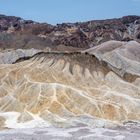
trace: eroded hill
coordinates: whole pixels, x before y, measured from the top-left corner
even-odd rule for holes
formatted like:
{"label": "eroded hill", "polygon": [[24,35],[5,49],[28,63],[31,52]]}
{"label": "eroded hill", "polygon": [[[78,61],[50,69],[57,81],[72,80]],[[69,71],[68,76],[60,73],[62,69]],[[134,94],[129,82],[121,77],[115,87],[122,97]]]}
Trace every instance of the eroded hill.
{"label": "eroded hill", "polygon": [[[13,64],[1,64],[0,67],[0,113],[1,127],[12,127],[10,128],[20,127],[20,125],[30,125],[30,122],[36,122],[56,125],[59,126],[70,126],[77,122],[78,122],[90,125],[102,126],[110,124],[121,124],[128,121],[139,121],[140,117],[140,90],[139,86],[140,80],[139,73],[132,73],[137,69],[135,65],[131,65],[132,60],[139,68],[140,64],[138,58],[131,55],[130,52],[123,53],[118,63],[118,58],[112,56],[118,54],[118,48],[127,49],[129,50],[129,46],[124,42],[116,42],[112,41],[107,43],[111,46],[107,48],[104,44],[100,48],[96,47],[96,51],[90,51],[91,54],[84,52],[40,52],[25,59],[18,60]],[[124,62],[126,64],[131,66],[131,71],[126,71],[122,74],[123,65],[120,64]],[[104,53],[100,56],[106,56],[105,58],[113,59],[113,62],[118,65],[111,66],[109,59],[103,59],[96,56],[99,54]],[[134,42],[129,42],[135,51],[135,47],[140,51],[140,46]],[[113,50],[111,55],[113,58],[110,57],[110,51]]]}

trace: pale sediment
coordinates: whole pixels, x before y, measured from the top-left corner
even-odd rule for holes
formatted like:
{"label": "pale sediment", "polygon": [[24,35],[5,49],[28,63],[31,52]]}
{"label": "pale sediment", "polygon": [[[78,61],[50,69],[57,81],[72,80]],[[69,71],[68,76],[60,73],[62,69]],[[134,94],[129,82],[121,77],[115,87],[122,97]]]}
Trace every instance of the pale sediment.
{"label": "pale sediment", "polygon": [[[77,121],[82,122],[89,125],[101,126],[113,124],[121,124],[130,120],[135,121],[139,121],[140,117],[140,101],[139,74],[131,82],[109,67],[107,62],[99,61],[98,58],[93,55],[78,52],[76,53],[39,53],[25,61],[24,60],[14,64],[1,64],[0,69],[0,111],[0,115],[6,119],[5,123],[0,126],[7,127],[11,128],[23,126],[28,127],[29,124],[35,124],[34,127],[39,126],[40,122],[43,125],[49,125],[51,124],[59,126],[69,126],[73,125],[73,121]],[[10,112],[16,113],[10,118],[8,118]],[[99,122],[95,120],[101,120],[102,124],[96,122]],[[80,119],[84,116],[88,119]],[[132,75],[130,72],[129,74],[131,77]]]}

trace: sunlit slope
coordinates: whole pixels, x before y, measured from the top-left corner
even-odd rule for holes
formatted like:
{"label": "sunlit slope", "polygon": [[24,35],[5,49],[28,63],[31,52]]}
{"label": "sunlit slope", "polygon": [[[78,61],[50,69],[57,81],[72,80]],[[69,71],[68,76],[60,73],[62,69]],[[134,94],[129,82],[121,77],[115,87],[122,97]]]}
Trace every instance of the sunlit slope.
{"label": "sunlit slope", "polygon": [[[27,123],[35,120],[46,122],[51,124],[66,123],[70,123],[69,121],[72,117],[80,120],[80,116],[86,116],[95,119],[103,119],[107,121],[118,123],[125,122],[131,120],[140,120],[140,80],[138,75],[133,76],[130,72],[126,74],[132,78],[126,78],[120,75],[114,71],[109,67],[107,62],[100,60],[93,55],[82,53],[40,53],[25,61],[13,64],[0,64],[0,125],[9,127],[12,126],[12,122],[15,123]],[[6,113],[11,113],[14,112],[16,116],[9,118]]]}

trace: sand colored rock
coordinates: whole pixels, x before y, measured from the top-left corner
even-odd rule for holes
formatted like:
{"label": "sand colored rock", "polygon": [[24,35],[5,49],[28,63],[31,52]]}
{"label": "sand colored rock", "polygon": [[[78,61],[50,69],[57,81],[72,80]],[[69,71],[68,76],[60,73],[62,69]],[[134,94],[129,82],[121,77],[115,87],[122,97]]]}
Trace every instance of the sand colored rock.
{"label": "sand colored rock", "polygon": [[[95,52],[90,50],[91,55],[83,53],[40,53],[29,59],[13,64],[0,64],[0,78],[1,76],[0,85],[0,116],[6,116],[2,113],[9,112],[16,112],[20,114],[16,118],[17,123],[23,123],[27,122],[32,121],[37,118],[43,120],[52,124],[60,124],[60,122],[63,124],[68,123],[70,119],[74,118],[80,121],[80,117],[87,116],[87,121],[89,116],[94,119],[99,119],[105,120],[109,122],[120,124],[126,122],[130,120],[135,121],[139,121],[140,117],[140,89],[138,85],[140,80],[138,71],[134,73],[138,76],[131,82],[120,74],[120,75],[116,73],[117,66],[113,70],[110,66],[110,61],[107,61],[101,57],[96,56],[100,49],[97,51],[95,47]],[[131,72],[127,74],[132,75],[134,67],[129,67],[130,71],[124,71],[124,73]],[[113,48],[107,48],[108,52],[112,52]],[[119,41],[119,45],[126,45],[126,43],[120,42]],[[118,48],[115,42],[116,51],[124,46]],[[104,56],[106,50],[103,49],[102,55]],[[125,59],[122,59],[122,63],[125,60],[130,63],[132,62]],[[117,63],[118,59],[114,60],[113,60]],[[128,57],[129,59],[132,57]],[[6,126],[8,127],[8,123]]]}
{"label": "sand colored rock", "polygon": [[0,126],[4,126],[5,118],[1,117],[0,118]]}

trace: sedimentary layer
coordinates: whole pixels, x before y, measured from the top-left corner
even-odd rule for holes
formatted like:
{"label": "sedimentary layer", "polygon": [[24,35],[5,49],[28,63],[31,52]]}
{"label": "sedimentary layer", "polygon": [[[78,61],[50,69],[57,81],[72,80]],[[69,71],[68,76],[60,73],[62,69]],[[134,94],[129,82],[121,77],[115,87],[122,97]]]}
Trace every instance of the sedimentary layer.
{"label": "sedimentary layer", "polygon": [[[94,120],[103,120],[112,123],[116,123],[120,124],[131,120],[134,121],[139,121],[140,117],[140,90],[139,85],[140,81],[139,74],[135,73],[135,77],[132,81],[128,78],[125,78],[123,75],[116,71],[116,69],[119,71],[117,67],[113,69],[110,67],[110,63],[107,61],[99,59],[95,54],[91,54],[83,52],[67,53],[49,52],[45,53],[39,53],[31,57],[26,60],[18,61],[13,64],[1,64],[0,67],[0,123],[1,127],[14,127],[12,123],[18,126],[22,123],[23,124],[34,121],[34,120],[44,122],[51,124],[64,125],[72,123],[71,119],[84,123],[88,124],[89,120],[93,120],[91,124],[92,125],[98,122]],[[128,75],[133,77],[133,73],[130,71],[125,71]],[[80,119],[84,116],[86,116],[86,119]]]}

